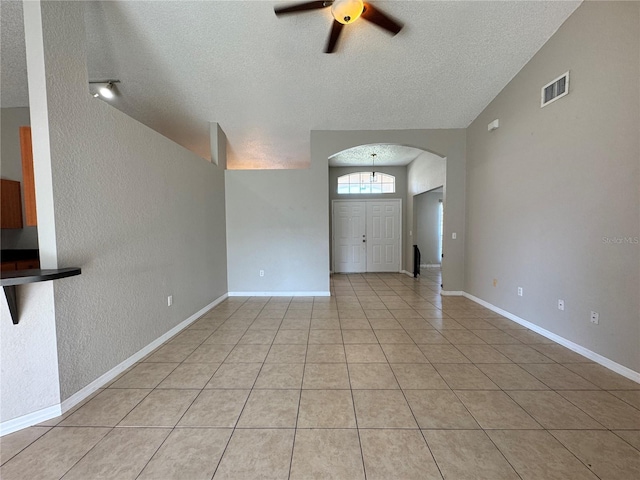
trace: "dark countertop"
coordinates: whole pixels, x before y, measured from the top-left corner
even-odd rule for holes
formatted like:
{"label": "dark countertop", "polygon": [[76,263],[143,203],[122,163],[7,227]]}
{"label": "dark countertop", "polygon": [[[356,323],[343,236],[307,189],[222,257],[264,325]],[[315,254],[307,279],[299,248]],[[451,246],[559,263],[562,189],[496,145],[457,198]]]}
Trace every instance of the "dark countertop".
{"label": "dark countertop", "polygon": [[1,285],[5,287],[52,280],[73,276],[81,274],[81,269],[76,267],[71,268],[53,269],[37,269],[1,272]]}
{"label": "dark countertop", "polygon": [[81,274],[81,269],[76,267],[74,268],[50,269],[35,269],[1,272],[1,284],[3,288],[9,309],[13,324],[18,325],[20,320],[18,309],[18,302],[16,290],[17,286],[30,283],[40,282],[64,278]]}

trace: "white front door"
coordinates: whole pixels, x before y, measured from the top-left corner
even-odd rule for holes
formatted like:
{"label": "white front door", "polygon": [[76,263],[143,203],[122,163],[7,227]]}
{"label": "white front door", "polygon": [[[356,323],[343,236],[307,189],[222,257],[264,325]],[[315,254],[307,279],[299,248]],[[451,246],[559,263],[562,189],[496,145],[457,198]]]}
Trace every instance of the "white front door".
{"label": "white front door", "polygon": [[400,268],[400,201],[391,201],[367,202],[367,272],[398,272]]}
{"label": "white front door", "polygon": [[333,247],[334,269],[335,273],[399,272],[401,260],[401,199],[379,201],[375,200],[361,201],[333,201]]}
{"label": "white front door", "polygon": [[334,257],[335,271],[342,273],[361,273],[366,271],[366,243],[365,239],[366,231],[365,227],[366,223],[366,202],[335,202],[333,210],[333,221]]}

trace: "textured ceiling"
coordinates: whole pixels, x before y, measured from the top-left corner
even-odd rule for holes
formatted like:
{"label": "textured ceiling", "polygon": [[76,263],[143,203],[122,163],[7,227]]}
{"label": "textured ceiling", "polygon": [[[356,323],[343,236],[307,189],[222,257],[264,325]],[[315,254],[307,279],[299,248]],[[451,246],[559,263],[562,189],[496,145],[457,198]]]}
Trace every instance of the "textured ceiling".
{"label": "textured ceiling", "polygon": [[[360,130],[442,128],[465,128],[500,91],[580,4],[576,1],[371,1],[377,6],[405,23],[405,28],[394,38],[364,20],[346,27],[335,55],[321,53],[332,22],[329,8],[277,19],[273,12],[275,1],[142,1],[86,2],[89,79],[118,78],[122,82],[118,87],[120,94],[113,105],[204,157],[209,157],[209,122],[219,122],[229,141],[229,167],[234,168],[299,168],[309,165],[311,130]],[[2,106],[27,105],[26,88],[19,49],[24,47],[17,38],[5,49],[5,12],[13,9],[2,6]]]}
{"label": "textured ceiling", "polygon": [[[329,167],[336,167],[359,166],[372,166],[375,159],[375,166],[405,166],[418,157],[424,151],[420,149],[406,146],[389,144],[371,144],[358,146],[339,152],[329,157]],[[375,153],[375,157],[371,156]]]}

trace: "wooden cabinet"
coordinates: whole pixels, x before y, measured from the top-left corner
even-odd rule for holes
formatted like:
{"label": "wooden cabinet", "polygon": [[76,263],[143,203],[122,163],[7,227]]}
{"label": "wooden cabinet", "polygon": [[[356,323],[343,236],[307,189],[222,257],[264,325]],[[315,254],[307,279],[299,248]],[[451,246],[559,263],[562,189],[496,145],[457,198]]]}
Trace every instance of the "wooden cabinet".
{"label": "wooden cabinet", "polygon": [[21,229],[26,223],[26,226],[37,226],[37,217],[35,197],[35,185],[31,137],[31,130],[29,126],[21,126],[19,131],[22,165],[24,197],[25,207],[25,222],[23,223],[21,190],[21,186],[20,182],[6,179],[2,179],[0,187],[1,195],[1,207],[0,228]]}
{"label": "wooden cabinet", "polygon": [[22,206],[20,188],[20,182],[6,179],[1,179],[0,184],[0,228],[23,228],[22,215]]}
{"label": "wooden cabinet", "polygon": [[6,261],[8,262],[3,261],[0,265],[0,269],[2,272],[9,271],[15,271],[16,269],[16,262]]}
{"label": "wooden cabinet", "polygon": [[35,259],[31,260],[20,260],[15,262],[16,264],[16,270],[18,270],[39,269],[40,267],[39,260]]}
{"label": "wooden cabinet", "polygon": [[25,211],[25,222],[26,226],[37,226],[37,213],[36,208],[35,185],[32,148],[31,128],[28,126],[23,126],[19,128],[22,163],[23,182]]}
{"label": "wooden cabinet", "polygon": [[13,271],[35,269],[40,269],[39,259],[34,259],[32,260],[25,260],[9,261],[5,261],[1,262],[1,271]]}

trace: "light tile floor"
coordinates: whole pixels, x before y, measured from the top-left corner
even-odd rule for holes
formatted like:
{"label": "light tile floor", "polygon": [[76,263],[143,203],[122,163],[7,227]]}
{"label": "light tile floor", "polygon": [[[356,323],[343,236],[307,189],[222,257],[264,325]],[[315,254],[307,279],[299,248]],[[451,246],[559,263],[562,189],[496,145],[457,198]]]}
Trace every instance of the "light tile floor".
{"label": "light tile floor", "polygon": [[1,479],[225,479],[445,479],[640,479],[640,386],[466,299],[439,296],[440,272],[427,270],[419,280],[397,274],[337,275],[332,278],[332,298],[229,298],[73,410],[63,416],[0,439]]}

